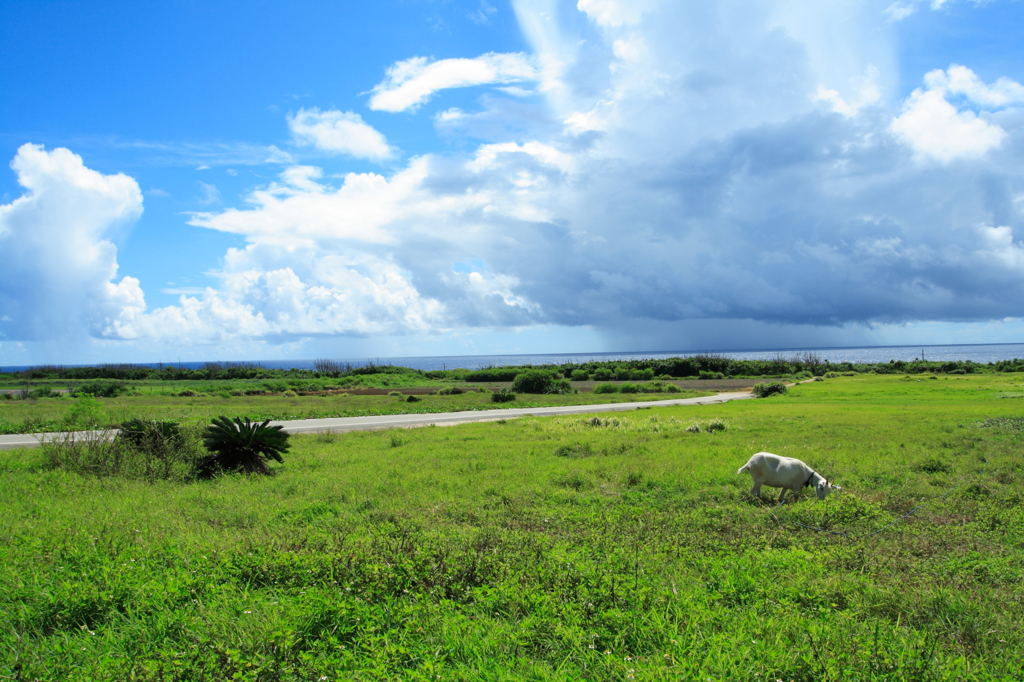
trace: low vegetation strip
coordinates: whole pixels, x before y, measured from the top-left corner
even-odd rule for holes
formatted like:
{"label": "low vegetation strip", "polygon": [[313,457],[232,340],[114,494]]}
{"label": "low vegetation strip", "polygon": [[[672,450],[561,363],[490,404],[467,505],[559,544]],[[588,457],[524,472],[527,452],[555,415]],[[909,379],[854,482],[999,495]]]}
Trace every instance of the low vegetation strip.
{"label": "low vegetation strip", "polygon": [[[896,376],[847,377],[792,386],[784,396],[694,408],[665,407],[620,414],[519,419],[446,428],[297,436],[273,477],[229,475],[198,482],[155,482],[115,475],[77,474],[49,465],[38,450],[0,452],[0,676],[12,679],[173,680],[778,680],[1018,680],[1024,651],[1024,529],[1022,431],[1005,426],[1021,416],[1015,402],[999,399],[1016,381],[1002,374],[907,382]],[[779,510],[748,498],[750,477],[734,473],[752,453],[763,450],[800,459],[844,488],[821,502],[807,494]],[[791,522],[847,534],[814,532]]]}
{"label": "low vegetation strip", "polygon": [[[133,419],[175,420],[192,423],[206,422],[220,415],[246,417],[257,420],[286,421],[290,420],[408,414],[438,414],[447,412],[541,407],[559,405],[584,405],[647,400],[658,397],[652,394],[608,395],[590,393],[517,395],[512,402],[494,403],[491,391],[470,391],[450,392],[434,390],[431,395],[418,394],[416,402],[409,402],[409,395],[400,391],[389,391],[387,395],[322,394],[301,396],[297,395],[201,395],[182,397],[171,397],[160,395],[123,395],[115,398],[101,399],[85,396],[75,399],[62,398],[0,402],[0,434],[36,433],[91,428],[117,428],[122,422]],[[666,399],[713,395],[712,391],[679,391],[662,395]]]}

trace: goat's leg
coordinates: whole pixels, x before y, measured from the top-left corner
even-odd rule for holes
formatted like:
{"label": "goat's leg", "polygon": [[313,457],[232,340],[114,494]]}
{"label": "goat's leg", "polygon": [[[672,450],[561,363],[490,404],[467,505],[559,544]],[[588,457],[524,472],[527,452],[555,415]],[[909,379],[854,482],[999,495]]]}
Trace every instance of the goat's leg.
{"label": "goat's leg", "polygon": [[782,486],[778,502],[782,505],[787,488]]}
{"label": "goat's leg", "polygon": [[754,486],[751,490],[751,495],[756,498],[759,498],[761,489],[762,483],[755,482]]}

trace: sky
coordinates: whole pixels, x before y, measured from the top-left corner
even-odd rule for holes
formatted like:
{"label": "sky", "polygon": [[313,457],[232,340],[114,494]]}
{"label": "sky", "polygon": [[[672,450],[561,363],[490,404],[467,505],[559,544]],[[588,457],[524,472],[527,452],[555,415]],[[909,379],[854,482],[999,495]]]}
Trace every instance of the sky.
{"label": "sky", "polygon": [[1020,0],[511,0],[378,0],[372,3],[257,0],[165,3],[0,0],[0,176],[0,365],[676,350],[728,350],[872,345],[1024,342],[1024,1]]}

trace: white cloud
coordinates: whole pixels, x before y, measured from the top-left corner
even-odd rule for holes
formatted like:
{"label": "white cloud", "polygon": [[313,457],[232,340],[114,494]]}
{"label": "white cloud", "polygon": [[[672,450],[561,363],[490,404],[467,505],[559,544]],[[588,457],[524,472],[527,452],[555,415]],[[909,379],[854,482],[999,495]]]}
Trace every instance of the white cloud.
{"label": "white cloud", "polygon": [[855,79],[856,95],[848,103],[836,89],[828,89],[820,85],[815,99],[829,102],[835,112],[848,116],[856,115],[860,110],[866,106],[877,103],[881,98],[881,94],[878,83],[880,76],[879,69],[872,64],[867,67],[863,76]]}
{"label": "white cloud", "polygon": [[934,70],[925,75],[926,89],[915,89],[905,104],[902,113],[894,119],[891,128],[898,138],[911,147],[919,158],[948,163],[961,158],[979,157],[1002,145],[1009,135],[998,125],[986,120],[970,109],[960,110],[949,101],[950,97],[959,95],[980,107],[995,108],[1024,102],[1024,87],[1008,78],[1001,78],[992,86],[987,86],[968,68],[953,64],[948,71]]}
{"label": "white cloud", "polygon": [[121,229],[138,219],[143,209],[143,196],[136,181],[122,174],[105,175],[85,167],[82,158],[62,147],[46,152],[41,145],[24,144],[10,163],[26,193],[12,203],[0,206],[0,251],[5,262],[0,270],[0,308],[8,319],[0,324],[0,336],[8,339],[41,340],[79,337],[87,329],[97,334],[124,310],[145,306],[138,281],[129,276],[114,284],[117,271],[116,248],[111,239]]}
{"label": "white cloud", "polygon": [[393,157],[395,150],[388,145],[385,136],[364,121],[361,116],[355,113],[336,110],[321,111],[316,107],[308,109],[302,108],[295,115],[289,114],[288,121],[289,128],[298,143],[312,146],[321,151],[380,161]]}
{"label": "white cloud", "polygon": [[537,79],[536,73],[530,59],[522,53],[502,54],[492,52],[473,59],[457,58],[431,62],[425,57],[416,57],[396,63],[387,69],[386,79],[374,87],[369,105],[371,109],[396,112],[414,109],[426,101],[439,90],[497,83],[503,84]]}
{"label": "white cloud", "polygon": [[599,25],[609,27],[618,27],[624,25],[632,25],[638,23],[646,3],[640,1],[624,2],[620,0],[578,0],[577,7],[580,11],[585,13]]}
{"label": "white cloud", "polygon": [[[388,335],[410,339],[541,328],[598,330],[625,348],[805,345],[810,338],[834,346],[883,325],[965,325],[1018,316],[1024,287],[1020,150],[1024,133],[1018,83],[1004,78],[985,83],[963,66],[930,73],[908,101],[893,103],[894,62],[881,58],[889,48],[876,45],[881,6],[859,0],[649,4],[629,16],[598,19],[547,0],[515,0],[534,53],[527,60],[546,68],[535,97],[516,99],[492,92],[478,100],[480,111],[449,108],[433,117],[436,128],[455,139],[444,154],[425,154],[404,162],[394,171],[333,176],[314,166],[287,165],[277,177],[249,193],[243,205],[193,214],[190,224],[243,237],[248,246],[228,251],[213,288],[183,289],[176,305],[147,310],[135,280],[104,275],[97,288],[108,309],[93,333],[111,338],[214,344]],[[467,76],[439,78],[423,60],[395,66],[393,88],[382,86],[374,96],[392,93],[396,110],[415,106],[445,83],[467,83]],[[866,26],[863,32],[832,40],[830,26]],[[982,153],[985,163],[954,163]],[[612,11],[612,4],[595,3],[592,12]]]}
{"label": "white cloud", "polygon": [[1024,104],[1024,85],[1002,76],[991,86],[986,85],[971,69],[954,63],[947,71],[940,69],[934,70],[926,74],[924,80],[929,90],[942,92],[951,95],[961,95],[981,106],[992,109],[1018,104]]}

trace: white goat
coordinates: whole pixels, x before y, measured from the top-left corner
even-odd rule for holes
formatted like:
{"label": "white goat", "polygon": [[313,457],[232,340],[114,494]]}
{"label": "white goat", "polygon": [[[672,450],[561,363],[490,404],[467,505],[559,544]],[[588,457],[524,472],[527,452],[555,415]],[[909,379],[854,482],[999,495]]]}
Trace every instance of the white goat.
{"label": "white goat", "polygon": [[750,494],[759,498],[762,485],[782,488],[778,501],[782,503],[786,490],[791,489],[795,495],[807,486],[815,486],[817,498],[823,500],[832,490],[841,490],[840,486],[833,485],[802,461],[765,452],[760,452],[751,456],[748,462],[737,471],[738,474],[747,471],[751,474],[754,484]]}

